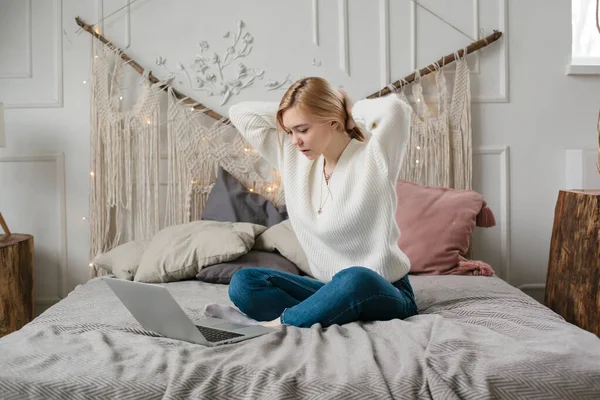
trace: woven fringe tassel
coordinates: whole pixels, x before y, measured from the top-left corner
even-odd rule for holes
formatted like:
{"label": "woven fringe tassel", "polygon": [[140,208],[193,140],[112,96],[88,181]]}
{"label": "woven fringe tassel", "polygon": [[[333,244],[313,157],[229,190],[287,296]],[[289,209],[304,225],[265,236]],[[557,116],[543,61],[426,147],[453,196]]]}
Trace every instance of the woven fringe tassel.
{"label": "woven fringe tassel", "polygon": [[482,261],[476,260],[471,260],[465,259],[458,262],[457,268],[453,268],[449,274],[452,275],[464,275],[487,276],[491,276],[495,274],[495,272],[492,267],[488,264]]}
{"label": "woven fringe tassel", "polygon": [[485,200],[480,211],[476,217],[476,226],[481,227],[486,227],[484,228],[492,227],[496,225],[495,217],[491,209],[486,204]]}

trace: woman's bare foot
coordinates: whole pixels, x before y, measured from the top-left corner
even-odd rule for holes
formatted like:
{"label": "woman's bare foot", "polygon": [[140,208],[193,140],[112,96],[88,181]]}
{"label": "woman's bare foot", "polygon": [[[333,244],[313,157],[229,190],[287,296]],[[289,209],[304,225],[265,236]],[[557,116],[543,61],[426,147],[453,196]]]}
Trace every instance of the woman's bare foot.
{"label": "woman's bare foot", "polygon": [[250,325],[258,325],[262,323],[253,319],[244,314],[240,311],[229,305],[223,304],[217,304],[213,303],[205,306],[204,314],[209,317],[213,317],[223,319],[237,324]]}
{"label": "woman's bare foot", "polygon": [[270,327],[275,327],[280,326],[282,325],[279,317],[276,319],[271,321],[265,322],[262,323],[263,326]]}

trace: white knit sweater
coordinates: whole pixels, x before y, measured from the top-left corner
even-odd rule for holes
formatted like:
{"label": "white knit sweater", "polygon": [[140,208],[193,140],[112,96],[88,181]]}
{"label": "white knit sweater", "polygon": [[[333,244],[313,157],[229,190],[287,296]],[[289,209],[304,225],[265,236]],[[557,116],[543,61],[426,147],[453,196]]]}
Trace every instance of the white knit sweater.
{"label": "white knit sweater", "polygon": [[268,102],[242,102],[231,107],[229,111],[230,119],[243,136],[281,175],[290,222],[307,257],[313,277],[326,283],[338,272],[351,266],[362,266],[373,270],[392,283],[409,273],[410,261],[397,245],[400,232],[395,220],[397,201],[395,188],[410,124],[410,118],[406,104],[395,93],[381,98],[362,100],[355,104],[352,111],[354,119],[361,126],[367,128],[367,142],[361,142],[354,139],[347,145],[336,165],[329,186],[330,194],[320,214],[316,213],[328,194],[323,175],[323,155],[311,162],[291,144],[290,137],[282,132],[277,132],[275,115],[279,104]]}

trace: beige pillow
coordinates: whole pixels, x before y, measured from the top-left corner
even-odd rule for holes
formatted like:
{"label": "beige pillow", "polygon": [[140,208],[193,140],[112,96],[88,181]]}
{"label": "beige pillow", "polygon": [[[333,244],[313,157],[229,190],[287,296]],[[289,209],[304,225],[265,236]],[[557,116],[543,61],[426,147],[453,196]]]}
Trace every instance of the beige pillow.
{"label": "beige pillow", "polygon": [[92,262],[95,267],[103,269],[108,273],[112,273],[119,279],[133,280],[143,254],[148,246],[150,240],[140,240],[138,241],[132,241],[118,246],[105,253],[96,256]]}
{"label": "beige pillow", "polygon": [[194,278],[202,267],[209,265],[230,261],[247,253],[254,244],[256,236],[263,232],[267,227],[248,223],[238,223],[202,220],[164,228],[155,235],[143,255],[134,279],[139,282],[156,283],[175,281]]}
{"label": "beige pillow", "polygon": [[302,271],[307,275],[312,276],[307,258],[294,232],[289,219],[272,226],[257,237],[254,245],[253,250],[273,251],[277,251],[284,257],[293,263]]}

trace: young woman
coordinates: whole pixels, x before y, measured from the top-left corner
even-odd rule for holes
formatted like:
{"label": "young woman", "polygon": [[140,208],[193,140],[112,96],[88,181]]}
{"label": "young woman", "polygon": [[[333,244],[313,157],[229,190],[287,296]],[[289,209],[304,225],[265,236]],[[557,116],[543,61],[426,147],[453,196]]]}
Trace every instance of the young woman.
{"label": "young woman", "polygon": [[[229,306],[208,305],[205,314],[244,323],[262,323],[269,326],[284,324],[305,328],[319,322],[323,327],[357,321],[404,319],[418,313],[408,276],[410,261],[397,245],[400,232],[395,220],[397,200],[395,189],[403,154],[403,146],[408,136],[410,122],[407,105],[394,93],[382,98],[359,101],[353,107],[346,93],[336,89],[322,78],[310,77],[298,81],[291,85],[279,104],[266,102],[242,102],[229,109],[230,120],[249,143],[281,174],[290,223],[307,257],[314,279],[264,268],[249,268],[240,270],[233,275],[229,289],[230,299],[246,316]],[[368,139],[358,126],[357,122],[370,132]]]}

